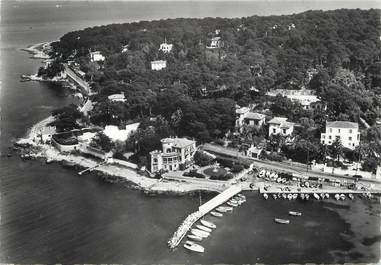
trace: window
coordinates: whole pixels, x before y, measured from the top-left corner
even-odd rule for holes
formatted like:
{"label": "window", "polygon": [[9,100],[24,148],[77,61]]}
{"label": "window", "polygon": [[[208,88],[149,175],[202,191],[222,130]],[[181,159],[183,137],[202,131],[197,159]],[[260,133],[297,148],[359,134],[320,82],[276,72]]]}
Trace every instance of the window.
{"label": "window", "polygon": [[328,138],[331,139],[332,139],[332,136],[330,134]]}
{"label": "window", "polygon": [[286,134],[287,130],[285,129],[283,129],[283,134]]}
{"label": "window", "polygon": [[332,128],[329,128],[329,132],[332,133]]}
{"label": "window", "polygon": [[340,133],[340,129],[338,129],[338,133]]}
{"label": "window", "polygon": [[349,133],[352,133],[352,129],[349,129]]}
{"label": "window", "polygon": [[322,135],[321,138],[324,139],[325,139],[325,135]]}
{"label": "window", "polygon": [[350,140],[348,141],[352,141],[352,137],[347,138]]}
{"label": "window", "polygon": [[276,133],[276,129],[274,127],[273,132],[274,133]]}
{"label": "window", "polygon": [[157,158],[154,158],[153,161],[155,163],[159,162],[158,161]]}

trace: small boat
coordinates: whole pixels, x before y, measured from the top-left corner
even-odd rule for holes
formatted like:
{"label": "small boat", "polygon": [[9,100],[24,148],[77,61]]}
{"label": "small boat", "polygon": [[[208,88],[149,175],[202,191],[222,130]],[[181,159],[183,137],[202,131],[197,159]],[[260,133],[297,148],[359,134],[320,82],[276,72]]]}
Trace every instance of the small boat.
{"label": "small boat", "polygon": [[320,198],[318,194],[314,193],[313,195],[316,200],[319,200]]}
{"label": "small boat", "polygon": [[237,203],[235,203],[228,201],[226,204],[230,206],[235,207],[239,206],[239,204]]}
{"label": "small boat", "polygon": [[223,214],[218,212],[212,211],[210,214],[213,216],[218,217],[222,217],[223,215]]}
{"label": "small boat", "polygon": [[288,215],[296,216],[300,216],[303,214],[301,212],[291,211],[287,212],[290,214]]}
{"label": "small boat", "polygon": [[202,253],[204,252],[204,247],[202,247],[202,246],[191,241],[186,241],[185,245],[184,243],[184,248],[185,248],[192,251]]}
{"label": "small boat", "polygon": [[263,195],[264,199],[266,199],[267,201],[268,197],[268,194],[264,193]]}
{"label": "small boat", "polygon": [[287,195],[284,193],[281,195],[283,199],[287,199]]}
{"label": "small boat", "polygon": [[305,195],[302,193],[301,195],[300,193],[300,197],[303,201],[305,199]]}
{"label": "small boat", "polygon": [[345,200],[345,195],[344,194],[340,194],[340,198],[341,200]]}
{"label": "small boat", "polygon": [[291,200],[293,199],[293,195],[291,193],[287,195],[287,197],[290,201]]}
{"label": "small boat", "polygon": [[200,221],[202,225],[203,225],[210,228],[215,229],[216,227],[217,226],[213,223],[212,222],[201,219]]}
{"label": "small boat", "polygon": [[278,198],[276,194],[272,194],[273,199],[276,200]]}
{"label": "small boat", "polygon": [[305,199],[308,200],[309,200],[310,196],[309,194],[305,194]]}
{"label": "small boat", "polygon": [[273,220],[277,223],[282,224],[288,224],[291,222],[289,220],[285,219],[276,218]]}
{"label": "small boat", "polygon": [[229,201],[232,203],[238,204],[239,202],[240,201],[233,198]]}
{"label": "small boat", "polygon": [[246,197],[242,194],[237,194],[238,197],[242,199],[246,200]]}
{"label": "small boat", "polygon": [[354,198],[353,194],[348,194],[348,196],[352,201]]}
{"label": "small boat", "polygon": [[197,236],[202,236],[200,237],[205,238],[209,236],[211,234],[207,232],[196,228],[192,228],[194,229],[191,229],[191,233]]}
{"label": "small boat", "polygon": [[340,195],[339,194],[335,194],[335,196],[334,196],[336,200],[339,200],[340,199]]}
{"label": "small boat", "polygon": [[201,230],[209,233],[212,232],[212,229],[209,228],[205,226],[201,225],[196,225],[197,228]]}
{"label": "small boat", "polygon": [[191,234],[189,234],[186,236],[190,239],[197,241],[202,241],[203,238],[202,237]]}
{"label": "small boat", "polygon": [[325,194],[323,193],[320,194],[321,199],[325,199]]}
{"label": "small boat", "polygon": [[294,194],[292,195],[294,200],[296,200],[298,198],[298,194]]}
{"label": "small boat", "polygon": [[326,194],[326,198],[329,199],[330,197],[330,196],[327,192]]}

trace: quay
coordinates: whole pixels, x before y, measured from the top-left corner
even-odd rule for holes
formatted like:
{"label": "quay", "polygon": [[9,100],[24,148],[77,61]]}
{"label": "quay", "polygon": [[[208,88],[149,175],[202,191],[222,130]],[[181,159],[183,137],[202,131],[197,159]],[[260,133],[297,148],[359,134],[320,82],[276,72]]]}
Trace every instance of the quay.
{"label": "quay", "polygon": [[[262,185],[259,189],[260,194],[294,194],[312,194],[316,193],[318,194],[322,193],[335,194],[362,194],[366,193],[371,194],[381,194],[381,190],[374,190],[376,189],[368,190],[353,190],[349,189],[329,188],[322,189],[316,188],[308,188],[284,186],[269,187],[266,189]],[[289,187],[286,191],[285,187]]]}
{"label": "quay", "polygon": [[172,249],[178,246],[178,245],[192,226],[195,222],[205,215],[213,209],[224,203],[234,196],[242,191],[242,187],[239,185],[233,185],[222,192],[210,200],[199,207],[198,211],[194,212],[187,216],[187,217],[178,228],[171,238],[168,242],[169,247]]}

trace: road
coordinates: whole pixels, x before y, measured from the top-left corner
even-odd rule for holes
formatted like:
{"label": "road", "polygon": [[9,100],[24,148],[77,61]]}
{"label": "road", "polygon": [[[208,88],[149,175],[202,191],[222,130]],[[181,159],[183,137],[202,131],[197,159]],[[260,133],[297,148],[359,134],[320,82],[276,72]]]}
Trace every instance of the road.
{"label": "road", "polygon": [[82,79],[72,70],[65,64],[64,65],[66,74],[75,82],[80,86],[83,92],[87,95],[91,94],[91,90],[89,84]]}
{"label": "road", "polygon": [[[227,159],[229,156],[233,159],[241,160],[247,163],[253,163],[256,168],[264,168],[268,170],[272,170],[278,172],[282,172],[292,174],[297,176],[314,177],[332,179],[345,179],[353,181],[355,179],[350,176],[346,176],[331,174],[326,172],[312,171],[306,171],[306,167],[301,166],[296,164],[292,165],[282,162],[277,162],[252,158],[247,157],[240,153],[236,150],[234,150],[220,146],[213,145],[209,144],[205,144],[202,149],[206,151],[210,152],[214,154],[218,157]],[[374,179],[362,179],[361,182],[364,182],[380,184],[381,181]]]}

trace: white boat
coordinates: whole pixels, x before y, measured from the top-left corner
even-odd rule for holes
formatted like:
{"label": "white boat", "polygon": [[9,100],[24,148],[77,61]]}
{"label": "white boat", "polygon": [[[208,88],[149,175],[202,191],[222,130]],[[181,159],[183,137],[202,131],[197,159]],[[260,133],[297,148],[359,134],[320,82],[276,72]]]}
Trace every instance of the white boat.
{"label": "white boat", "polygon": [[246,200],[246,197],[242,194],[237,194],[237,198],[238,197],[242,199]]}
{"label": "white boat", "polygon": [[191,241],[186,241],[185,245],[184,243],[184,248],[185,248],[192,251],[202,253],[204,252],[204,247],[202,247],[202,246]]}
{"label": "white boat", "polygon": [[345,195],[344,194],[340,194],[340,198],[341,200],[345,200]]}
{"label": "white boat", "polygon": [[263,195],[264,199],[266,199],[267,201],[268,197],[268,194],[264,193]]}
{"label": "white boat", "polygon": [[211,234],[207,232],[196,228],[192,228],[191,231],[191,233],[197,236],[199,236],[203,238],[206,238]]}
{"label": "white boat", "polygon": [[290,201],[291,200],[293,199],[293,195],[291,193],[287,195],[287,197]]}
{"label": "white boat", "polygon": [[335,196],[334,196],[336,200],[339,200],[340,199],[340,195],[339,194],[335,194]]}
{"label": "white boat", "polygon": [[310,196],[309,194],[305,194],[305,199],[308,200],[309,200]]}
{"label": "white boat", "polygon": [[325,194],[323,193],[320,194],[321,199],[325,199]]}
{"label": "white boat", "polygon": [[282,197],[283,199],[287,199],[287,195],[284,193],[283,192]]}
{"label": "white boat", "polygon": [[230,206],[235,207],[239,206],[239,204],[237,203],[235,203],[228,201],[226,204]]}
{"label": "white boat", "polygon": [[303,201],[305,199],[305,195],[302,193],[301,195],[300,193],[300,197]]}
{"label": "white boat", "polygon": [[205,226],[201,225],[196,225],[197,228],[201,230],[209,233],[212,232],[212,229],[209,228]]}
{"label": "white boat", "polygon": [[233,203],[238,204],[239,202],[240,201],[233,198],[229,200],[231,201],[229,202]]}
{"label": "white boat", "polygon": [[326,193],[326,198],[329,199],[330,197],[329,193]]}
{"label": "white boat", "polygon": [[273,199],[276,200],[278,198],[276,194],[272,194]]}
{"label": "white boat", "polygon": [[298,198],[298,194],[293,194],[293,198],[294,200]]}
{"label": "white boat", "polygon": [[296,216],[300,216],[303,214],[301,212],[291,211],[289,211],[289,215]]}
{"label": "white boat", "polygon": [[201,236],[197,236],[192,234],[188,234],[187,237],[190,239],[197,241],[202,241],[203,238]]}
{"label": "white boat", "polygon": [[261,178],[265,177],[266,173],[266,170],[262,169],[264,170],[261,170],[258,176]]}
{"label": "white boat", "polygon": [[320,198],[318,194],[314,193],[313,195],[316,200],[319,200]]}
{"label": "white boat", "polygon": [[353,194],[348,194],[348,196],[352,201],[354,198]]}
{"label": "white boat", "polygon": [[212,222],[201,219],[200,221],[202,225],[203,225],[212,229],[215,229],[216,227],[217,226],[213,223]]}
{"label": "white boat", "polygon": [[273,220],[277,223],[282,224],[288,224],[291,222],[289,220],[285,219],[276,218]]}
{"label": "white boat", "polygon": [[223,215],[224,214],[217,212],[214,211],[210,212],[211,215],[217,217],[222,217]]}

